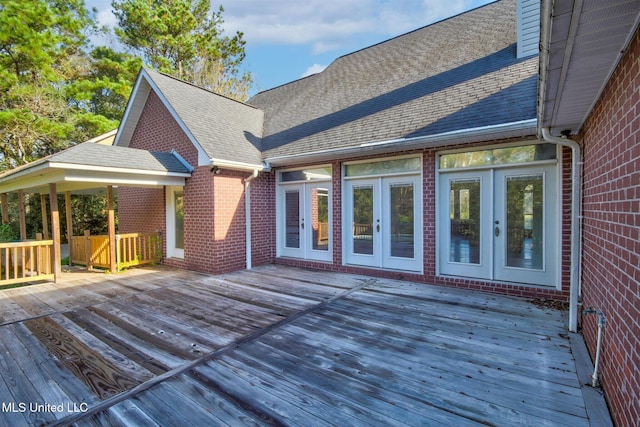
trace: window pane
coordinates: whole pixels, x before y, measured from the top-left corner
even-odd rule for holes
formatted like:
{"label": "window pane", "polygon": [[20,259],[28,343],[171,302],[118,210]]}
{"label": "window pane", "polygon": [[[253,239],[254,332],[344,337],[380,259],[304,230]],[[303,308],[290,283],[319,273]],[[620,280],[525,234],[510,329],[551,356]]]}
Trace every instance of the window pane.
{"label": "window pane", "polygon": [[311,209],[313,233],[312,240],[312,249],[317,250],[328,251],[329,235],[329,197],[328,199],[329,190],[325,188],[313,188],[311,191]]}
{"label": "window pane", "polygon": [[453,262],[473,264],[480,264],[480,179],[470,179],[468,180],[452,180],[450,183],[450,201],[449,205],[450,211],[449,215],[450,221],[450,237],[449,260]]}
{"label": "window pane", "polygon": [[179,249],[184,249],[184,199],[183,192],[175,192],[174,195],[175,217],[175,247]]}
{"label": "window pane", "polygon": [[291,191],[286,191],[285,196],[285,246],[291,248],[300,248],[300,208],[300,197],[298,189]]}
{"label": "window pane", "polygon": [[349,177],[356,176],[362,176],[407,172],[419,172],[421,169],[421,160],[418,156],[411,158],[407,158],[368,163],[361,163],[346,165],[345,168],[345,175]]}
{"label": "window pane", "polygon": [[440,155],[440,169],[459,168],[484,166],[519,163],[525,163],[544,160],[551,160],[556,159],[556,146],[553,144],[537,144],[533,145],[491,149],[459,153]]}
{"label": "window pane", "polygon": [[507,227],[507,256],[506,266],[516,267],[539,270],[543,269],[543,251],[544,243],[543,226],[544,222],[543,213],[543,174],[507,177],[506,197],[507,203],[506,209]]}
{"label": "window pane", "polygon": [[410,258],[414,258],[414,191],[413,184],[408,183],[406,184],[395,184],[390,186],[391,234],[391,256],[397,257]]}
{"label": "window pane", "polygon": [[332,169],[330,165],[329,167],[310,169],[291,171],[285,171],[280,174],[280,182],[306,181],[319,180],[331,180]]}
{"label": "window pane", "polygon": [[373,255],[373,186],[353,187],[353,220],[352,225],[353,253],[358,254],[364,254]]}

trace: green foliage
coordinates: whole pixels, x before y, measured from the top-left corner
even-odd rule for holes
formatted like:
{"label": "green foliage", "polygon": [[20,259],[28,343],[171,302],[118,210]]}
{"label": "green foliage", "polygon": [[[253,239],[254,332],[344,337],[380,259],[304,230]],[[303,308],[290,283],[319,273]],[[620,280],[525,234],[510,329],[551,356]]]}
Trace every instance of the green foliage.
{"label": "green foliage", "polygon": [[149,65],[160,71],[221,94],[245,101],[251,84],[251,77],[249,73],[241,74],[239,68],[245,56],[243,34],[239,31],[232,37],[224,36],[221,28],[223,8],[213,13],[209,0],[113,0],[112,5],[119,24],[115,31],[121,42],[142,54]]}
{"label": "green foliage", "polygon": [[9,224],[0,224],[0,242],[11,242],[15,240],[16,240],[17,236],[15,231],[13,227]]}
{"label": "green foliage", "polygon": [[65,147],[74,128],[73,112],[69,110],[62,88],[66,81],[65,72],[86,41],[84,31],[91,26],[91,19],[81,0],[62,1],[50,0],[17,1],[0,0],[0,81],[0,127],[3,131],[0,137],[1,168],[10,168],[36,159]]}

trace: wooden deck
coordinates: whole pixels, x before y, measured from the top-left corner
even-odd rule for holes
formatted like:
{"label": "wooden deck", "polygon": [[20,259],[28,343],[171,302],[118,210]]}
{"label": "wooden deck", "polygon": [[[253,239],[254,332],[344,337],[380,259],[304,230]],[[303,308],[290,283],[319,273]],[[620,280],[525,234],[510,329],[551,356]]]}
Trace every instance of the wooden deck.
{"label": "wooden deck", "polygon": [[156,426],[213,425],[457,425],[485,425],[588,426],[589,422],[561,312],[511,298],[391,280],[268,266],[219,276],[162,268],[135,269],[121,274],[67,273],[59,284],[47,283],[0,291],[0,425]]}

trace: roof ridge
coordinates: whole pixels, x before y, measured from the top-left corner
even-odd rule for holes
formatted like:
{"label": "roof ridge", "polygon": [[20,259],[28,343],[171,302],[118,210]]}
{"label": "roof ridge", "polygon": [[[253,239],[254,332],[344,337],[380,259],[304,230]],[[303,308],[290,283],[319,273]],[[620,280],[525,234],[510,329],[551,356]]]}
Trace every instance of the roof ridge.
{"label": "roof ridge", "polygon": [[351,52],[347,53],[336,58],[327,68],[329,68],[333,63],[342,58],[347,57],[368,49],[390,42],[399,38],[404,37],[422,30],[433,26],[459,17],[486,7],[506,0],[495,0],[491,2],[483,5],[481,5],[476,7],[472,9],[465,11],[459,13],[439,20],[423,26],[392,37],[387,39]]}
{"label": "roof ridge", "polygon": [[494,0],[494,1],[476,7],[442,19],[412,30],[406,32],[387,39],[362,48],[342,55],[337,57],[323,70],[317,73],[287,82],[277,86],[259,92],[254,95],[250,99],[258,95],[266,93],[270,91],[278,89],[288,85],[296,83],[314,76],[320,75],[330,68],[335,63],[339,60],[372,48],[412,34],[432,26],[448,21],[489,6],[499,2],[506,1],[504,0]]}

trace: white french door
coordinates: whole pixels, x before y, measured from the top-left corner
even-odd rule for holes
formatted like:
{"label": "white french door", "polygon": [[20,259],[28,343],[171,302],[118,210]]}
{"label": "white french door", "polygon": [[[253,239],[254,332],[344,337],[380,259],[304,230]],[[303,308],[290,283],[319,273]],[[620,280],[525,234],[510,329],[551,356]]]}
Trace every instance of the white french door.
{"label": "white french door", "polygon": [[167,243],[167,258],[184,258],[184,192],[182,187],[166,187],[166,217]]}
{"label": "white french door", "polygon": [[326,261],[331,261],[332,257],[331,242],[331,199],[330,182],[325,183],[310,183],[281,185],[279,189],[280,193],[280,206],[278,234],[278,240],[279,256],[283,256]]}
{"label": "white french door", "polygon": [[350,179],[345,182],[345,200],[344,221],[345,263],[350,264],[422,272],[422,224],[420,175],[356,179]]}
{"label": "white french door", "polygon": [[557,168],[554,164],[541,166],[441,173],[439,187],[439,265],[441,274],[552,286],[557,285],[558,259],[558,234]]}

